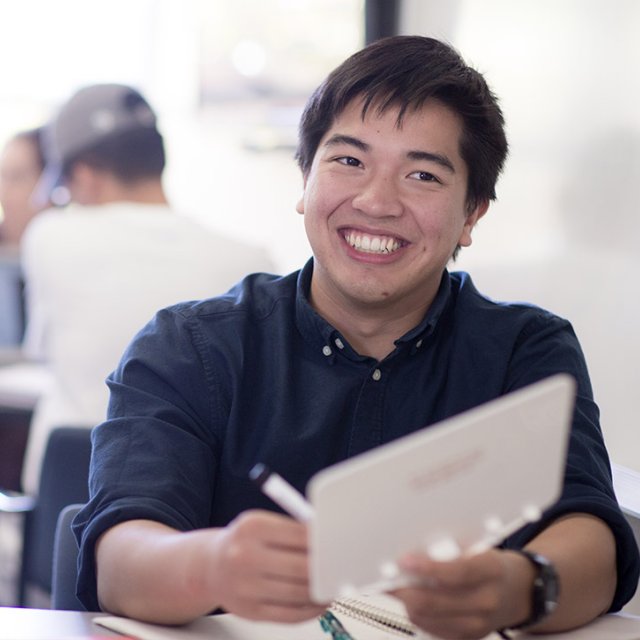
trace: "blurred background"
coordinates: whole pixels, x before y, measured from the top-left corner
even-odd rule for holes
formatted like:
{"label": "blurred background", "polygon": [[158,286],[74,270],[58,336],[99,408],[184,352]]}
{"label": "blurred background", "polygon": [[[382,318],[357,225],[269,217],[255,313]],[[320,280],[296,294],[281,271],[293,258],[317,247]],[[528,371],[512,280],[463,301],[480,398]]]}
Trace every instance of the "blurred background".
{"label": "blurred background", "polygon": [[[638,299],[637,186],[640,182],[640,62],[640,3],[635,0],[420,0],[384,1],[375,4],[387,12],[387,27],[398,32],[431,35],[449,40],[485,75],[501,99],[507,122],[512,153],[498,188],[498,201],[476,230],[474,246],[462,253],[455,268],[470,269],[482,290],[495,297],[528,299],[571,318],[587,353],[608,443],[614,459],[640,469],[640,443],[633,399],[639,379],[636,362],[640,347],[635,332],[640,314]],[[0,2],[0,56],[3,61],[0,88],[0,144],[16,130],[41,124],[61,101],[82,84],[115,81],[136,85],[157,109],[168,149],[167,193],[177,209],[231,235],[268,246],[282,273],[298,268],[309,255],[301,218],[293,210],[302,186],[293,157],[298,117],[307,96],[330,69],[365,43],[365,0],[111,0],[108,4],[91,0],[23,0],[19,3]]]}

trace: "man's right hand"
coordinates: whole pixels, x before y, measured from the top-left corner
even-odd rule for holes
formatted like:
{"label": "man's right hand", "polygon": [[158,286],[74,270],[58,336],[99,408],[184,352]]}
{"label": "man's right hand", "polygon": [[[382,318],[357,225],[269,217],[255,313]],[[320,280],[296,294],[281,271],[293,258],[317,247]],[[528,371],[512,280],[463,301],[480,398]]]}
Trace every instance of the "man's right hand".
{"label": "man's right hand", "polygon": [[237,517],[211,541],[211,590],[218,593],[218,604],[227,611],[246,618],[287,622],[301,621],[321,614],[326,607],[312,603],[309,593],[309,579],[307,529],[305,525],[288,517],[265,511],[247,511]]}

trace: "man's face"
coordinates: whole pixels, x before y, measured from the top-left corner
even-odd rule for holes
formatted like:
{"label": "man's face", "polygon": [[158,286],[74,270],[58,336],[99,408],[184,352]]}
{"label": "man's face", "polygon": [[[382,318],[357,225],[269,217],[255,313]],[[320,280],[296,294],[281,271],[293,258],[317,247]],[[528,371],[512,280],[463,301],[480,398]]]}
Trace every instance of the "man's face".
{"label": "man's face", "polygon": [[11,243],[17,244],[27,224],[37,212],[37,208],[32,201],[32,194],[37,185],[41,172],[37,152],[33,143],[26,139],[20,138],[14,138],[7,143],[0,156],[0,205],[4,211],[3,234]]}
{"label": "man's face", "polygon": [[463,125],[457,115],[439,102],[429,102],[420,110],[406,112],[400,129],[397,124],[398,109],[390,108],[381,115],[372,107],[363,121],[361,100],[354,100],[335,120],[320,142],[305,182],[304,193],[296,209],[305,216],[305,226],[315,259],[311,293],[313,303],[319,310],[387,307],[401,312],[430,304],[439,285],[442,273],[457,245],[468,246],[471,242],[471,230],[488,206],[485,201],[472,211],[468,211],[466,200],[468,171],[458,149]]}

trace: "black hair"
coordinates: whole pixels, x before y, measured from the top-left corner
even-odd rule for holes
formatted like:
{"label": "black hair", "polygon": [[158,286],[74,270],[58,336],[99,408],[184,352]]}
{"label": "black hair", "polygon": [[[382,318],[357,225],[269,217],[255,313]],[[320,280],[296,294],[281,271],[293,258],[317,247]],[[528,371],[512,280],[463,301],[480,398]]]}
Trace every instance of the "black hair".
{"label": "black hair", "polygon": [[127,184],[150,178],[160,178],[164,169],[166,160],[163,137],[155,127],[141,127],[106,138],[88,149],[79,152],[64,162],[62,169],[64,178],[69,178],[74,166],[78,163],[83,163],[93,168],[110,172],[120,181]]}
{"label": "black hair", "polygon": [[468,168],[467,205],[470,211],[483,201],[496,199],[495,186],[507,155],[508,147],[504,127],[504,119],[496,98],[479,72],[468,66],[453,47],[432,38],[417,36],[393,36],[378,40],[353,55],[334,70],[310,97],[301,117],[296,158],[304,175],[308,174],[320,141],[335,120],[354,99],[363,98],[362,118],[371,107],[381,113],[390,107],[399,107],[398,125],[407,111],[421,108],[427,100],[437,100],[457,114],[463,122],[463,131],[460,142],[460,153]]}

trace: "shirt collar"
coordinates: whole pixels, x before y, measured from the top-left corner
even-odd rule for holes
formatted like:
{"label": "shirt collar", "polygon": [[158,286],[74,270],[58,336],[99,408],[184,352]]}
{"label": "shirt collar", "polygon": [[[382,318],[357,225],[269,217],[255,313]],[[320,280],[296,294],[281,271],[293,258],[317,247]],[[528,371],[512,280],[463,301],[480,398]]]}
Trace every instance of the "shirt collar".
{"label": "shirt collar", "polygon": [[296,301],[296,325],[307,342],[324,355],[328,362],[333,364],[337,353],[342,352],[350,359],[358,361],[364,361],[370,359],[356,353],[341,334],[312,308],[309,299],[309,295],[313,270],[313,258],[311,258],[299,273],[297,282]]}
{"label": "shirt collar", "polygon": [[419,324],[396,341],[397,346],[408,343],[420,346],[421,342],[433,332],[448,304],[451,296],[451,278],[448,271],[445,270],[442,276],[439,288],[433,301],[423,319]]}
{"label": "shirt collar", "polygon": [[[364,361],[371,359],[357,354],[342,335],[313,309],[309,301],[309,294],[313,269],[313,258],[311,258],[298,273],[296,296],[296,324],[306,341],[323,353],[332,364],[337,353],[341,352],[352,360]],[[419,324],[396,341],[397,348],[404,349],[408,346],[413,350],[420,348],[424,340],[433,332],[449,301],[451,294],[451,281],[449,273],[445,270],[437,293],[424,318]]]}

